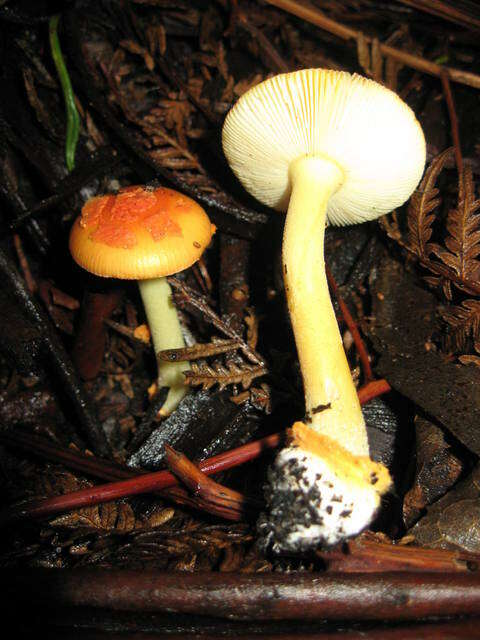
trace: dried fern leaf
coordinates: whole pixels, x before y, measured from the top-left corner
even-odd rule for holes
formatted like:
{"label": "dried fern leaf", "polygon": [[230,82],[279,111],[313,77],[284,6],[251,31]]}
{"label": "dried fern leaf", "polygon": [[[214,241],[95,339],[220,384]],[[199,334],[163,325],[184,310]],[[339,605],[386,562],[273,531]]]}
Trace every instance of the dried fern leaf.
{"label": "dried fern leaf", "polygon": [[446,340],[447,346],[454,350],[462,350],[466,348],[469,339],[477,340],[480,336],[480,300],[470,299],[462,301],[461,305],[448,307],[442,314],[443,319],[449,326],[451,331]]}
{"label": "dried fern leaf", "polygon": [[255,366],[244,364],[240,366],[234,363],[229,363],[228,367],[218,364],[212,365],[192,363],[190,370],[184,372],[187,384],[193,386],[202,386],[204,390],[209,389],[217,383],[221,391],[229,385],[236,384],[241,384],[244,389],[248,389],[255,378],[265,375],[267,372],[266,368],[262,366]]}
{"label": "dried fern leaf", "polygon": [[435,184],[438,177],[452,151],[451,147],[433,159],[424,176],[419,186],[411,197],[408,209],[407,216],[408,235],[407,240],[409,248],[420,258],[427,258],[431,251],[431,245],[428,241],[430,240],[432,233],[432,226],[435,216],[433,212],[438,206],[440,202],[439,191]]}
{"label": "dried fern leaf", "polygon": [[[459,277],[460,281],[467,281],[478,280],[480,273],[480,262],[477,258],[480,254],[480,199],[476,199],[471,167],[466,166],[459,178],[458,200],[457,207],[450,210],[448,215],[446,227],[448,235],[445,241],[445,248],[433,242],[430,247],[433,254],[437,257]],[[457,287],[461,289],[461,283],[456,283]]]}
{"label": "dried fern leaf", "polygon": [[198,343],[190,347],[163,350],[158,352],[157,356],[159,360],[170,362],[186,361],[209,357],[235,350],[241,346],[241,341],[234,339],[225,340],[217,339],[209,343]]}

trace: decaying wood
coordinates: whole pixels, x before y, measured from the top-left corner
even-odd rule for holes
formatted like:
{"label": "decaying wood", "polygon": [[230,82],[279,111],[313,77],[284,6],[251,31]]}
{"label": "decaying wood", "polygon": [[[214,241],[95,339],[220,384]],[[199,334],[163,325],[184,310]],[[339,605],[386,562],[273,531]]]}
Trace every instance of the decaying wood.
{"label": "decaying wood", "polygon": [[347,542],[345,548],[316,553],[327,565],[327,570],[334,573],[376,573],[380,572],[451,573],[468,573],[480,571],[480,554],[459,551],[424,548],[417,546],[409,546],[382,541],[380,536],[376,537],[367,532],[357,538]]}
{"label": "decaying wood", "polygon": [[417,416],[415,420],[416,450],[416,469],[414,483],[405,496],[403,503],[403,516],[406,527],[411,527],[420,517],[426,506],[432,503],[446,493],[459,478],[463,466],[461,461],[451,450],[445,439],[443,432],[437,425],[421,416]]}

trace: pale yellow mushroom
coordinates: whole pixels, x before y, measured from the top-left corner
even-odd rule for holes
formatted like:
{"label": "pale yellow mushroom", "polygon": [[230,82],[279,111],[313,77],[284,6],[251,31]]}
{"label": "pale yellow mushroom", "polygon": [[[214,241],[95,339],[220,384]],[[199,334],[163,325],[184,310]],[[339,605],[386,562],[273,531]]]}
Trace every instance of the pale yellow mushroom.
{"label": "pale yellow mushroom", "polygon": [[[331,544],[366,527],[379,506],[380,496],[390,485],[388,470],[370,460],[366,428],[329,295],[324,263],[324,231],[327,223],[342,225],[372,220],[398,207],[408,199],[420,180],[425,165],[425,142],[422,130],[411,109],[394,93],[383,86],[357,75],[329,70],[309,69],[273,77],[252,88],[242,96],[227,116],[223,130],[223,148],[229,164],[246,189],[262,203],[287,213],[283,242],[283,271],[287,300],[303,378],[306,409],[306,425],[295,425],[293,445],[279,455],[276,464],[276,493],[272,490],[270,536],[277,549],[299,548],[319,543]],[[340,498],[342,512],[350,512],[345,523],[339,520],[339,508],[318,507],[318,520],[306,527],[284,509],[285,491],[306,492],[313,486],[315,474],[327,478],[326,487],[334,481],[333,497]],[[301,470],[288,474],[286,468],[303,467],[306,452],[309,467],[317,469],[309,481],[310,474]],[[329,492],[323,487],[318,497],[324,502]],[[358,463],[363,470],[359,477],[354,468]],[[346,461],[337,465],[334,459]]]}

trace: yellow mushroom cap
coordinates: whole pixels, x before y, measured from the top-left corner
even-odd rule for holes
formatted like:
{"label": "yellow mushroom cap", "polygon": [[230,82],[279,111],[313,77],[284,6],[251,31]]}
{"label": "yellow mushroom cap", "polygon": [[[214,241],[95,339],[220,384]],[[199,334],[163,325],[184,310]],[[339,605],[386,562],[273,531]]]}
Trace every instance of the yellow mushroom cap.
{"label": "yellow mushroom cap", "polygon": [[87,201],[72,228],[70,236],[70,250],[73,258],[81,267],[98,276],[140,280],[171,275],[189,267],[198,260],[208,245],[215,230],[204,210],[193,200],[173,190],[163,187],[151,189],[140,186],[132,186],[121,190],[116,194],[98,196]]}
{"label": "yellow mushroom cap", "polygon": [[252,88],[241,97],[228,114],[223,129],[223,148],[229,164],[246,189],[262,203],[282,211],[287,209],[291,190],[289,168],[292,162],[300,157],[320,155],[338,165],[344,173],[345,178],[338,191],[328,200],[327,221],[334,224],[348,224],[374,219],[392,210],[407,200],[419,182],[424,168],[426,152],[423,132],[413,112],[394,92],[371,80],[345,72],[319,69],[307,69],[273,77]]}

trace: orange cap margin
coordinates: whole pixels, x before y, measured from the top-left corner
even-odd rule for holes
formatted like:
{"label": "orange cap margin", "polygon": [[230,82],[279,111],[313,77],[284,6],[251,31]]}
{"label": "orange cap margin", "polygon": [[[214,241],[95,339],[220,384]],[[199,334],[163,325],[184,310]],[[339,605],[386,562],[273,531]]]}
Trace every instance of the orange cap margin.
{"label": "orange cap margin", "polygon": [[162,187],[154,189],[141,186],[132,186],[121,190],[116,194],[98,196],[87,201],[71,230],[69,247],[73,258],[81,267],[98,276],[140,280],[165,276],[182,271],[197,261],[208,245],[215,230],[204,210],[192,199],[171,189]]}

